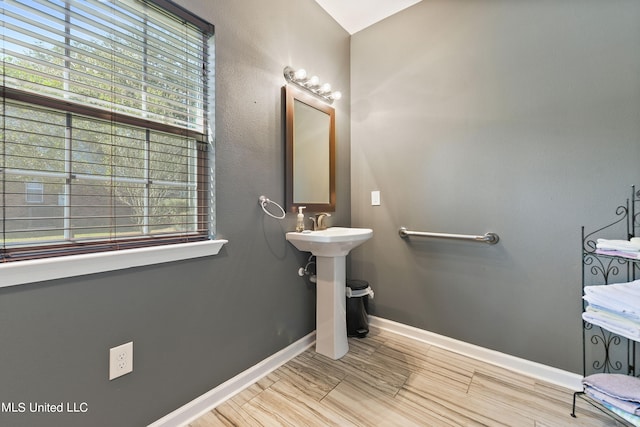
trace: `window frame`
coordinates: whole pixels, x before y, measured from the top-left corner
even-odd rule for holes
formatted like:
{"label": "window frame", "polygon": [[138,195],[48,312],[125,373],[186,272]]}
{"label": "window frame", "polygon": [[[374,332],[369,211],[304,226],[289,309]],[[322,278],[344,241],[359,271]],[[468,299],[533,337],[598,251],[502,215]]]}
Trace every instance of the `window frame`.
{"label": "window frame", "polygon": [[[123,114],[69,101],[65,101],[8,87],[2,84],[2,102],[13,101],[30,105],[37,108],[43,108],[120,124],[148,130],[171,134],[196,140],[197,148],[197,159],[196,174],[198,178],[197,189],[197,233],[187,233],[176,236],[147,236],[128,239],[120,238],[113,239],[109,238],[91,243],[76,244],[65,242],[52,245],[35,245],[23,248],[8,248],[3,244],[0,256],[0,267],[10,264],[25,263],[34,259],[75,257],[84,255],[136,250],[143,248],[159,246],[174,246],[179,247],[186,242],[194,242],[211,241],[216,246],[225,240],[214,240],[214,230],[213,205],[216,199],[209,194],[213,191],[213,153],[207,149],[212,147],[212,127],[209,121],[214,117],[211,110],[213,106],[207,90],[208,84],[204,84],[203,105],[204,111],[203,118],[204,122],[203,133],[193,130]],[[195,26],[202,31],[204,51],[203,78],[208,80],[209,85],[213,85],[211,78],[213,71],[207,57],[207,49],[213,50],[214,26],[194,15],[180,6],[168,0],[143,0],[148,4],[157,6],[187,22]],[[4,280],[0,280],[0,287],[4,286]]]}
{"label": "window frame", "polygon": [[44,203],[44,184],[41,182],[29,181],[31,182],[25,182],[25,202],[28,204],[32,204],[36,205],[39,204]]}
{"label": "window frame", "polygon": [[101,252],[40,259],[28,260],[17,262],[0,263],[0,288],[15,286],[100,273],[153,265],[217,255],[228,240],[224,239],[213,239],[206,241],[121,250],[117,251]]}

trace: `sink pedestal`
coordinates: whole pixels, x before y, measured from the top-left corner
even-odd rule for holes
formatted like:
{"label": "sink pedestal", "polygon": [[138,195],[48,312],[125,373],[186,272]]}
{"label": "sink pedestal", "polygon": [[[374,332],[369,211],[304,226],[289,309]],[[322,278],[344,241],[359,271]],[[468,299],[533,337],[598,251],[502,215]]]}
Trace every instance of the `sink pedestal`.
{"label": "sink pedestal", "polygon": [[338,256],[332,257],[316,256],[317,286],[316,331],[316,352],[335,360],[340,358],[348,352],[348,346],[346,322],[346,256]]}
{"label": "sink pedestal", "polygon": [[372,237],[373,233],[372,229],[360,228],[331,227],[323,230],[299,232],[287,232],[286,237],[298,250],[312,253],[316,258],[316,283],[317,295],[316,318],[316,352],[335,360],[340,358],[348,352],[348,346],[346,324],[346,256],[353,249]]}

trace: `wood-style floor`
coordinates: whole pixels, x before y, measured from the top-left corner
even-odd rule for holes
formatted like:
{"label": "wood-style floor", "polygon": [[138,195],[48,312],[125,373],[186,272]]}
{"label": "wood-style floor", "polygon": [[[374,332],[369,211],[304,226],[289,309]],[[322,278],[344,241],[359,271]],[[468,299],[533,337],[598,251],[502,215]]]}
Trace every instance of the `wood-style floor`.
{"label": "wood-style floor", "polygon": [[314,352],[312,347],[259,381],[190,424],[191,427],[234,426],[441,426],[504,426],[513,427],[618,426],[616,422],[580,399],[575,419],[570,416],[572,399],[571,391],[430,345],[374,328],[365,339],[349,338],[350,350],[342,359],[335,361]]}

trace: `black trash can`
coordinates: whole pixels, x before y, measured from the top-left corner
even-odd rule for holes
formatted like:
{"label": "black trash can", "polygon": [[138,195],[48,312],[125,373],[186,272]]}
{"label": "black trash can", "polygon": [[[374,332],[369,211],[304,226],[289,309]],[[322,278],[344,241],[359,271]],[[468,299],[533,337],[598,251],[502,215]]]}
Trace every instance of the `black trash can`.
{"label": "black trash can", "polygon": [[347,280],[346,320],[347,326],[347,337],[354,337],[363,338],[369,333],[368,322],[368,298],[373,296],[373,292],[370,287],[367,281],[361,280]]}

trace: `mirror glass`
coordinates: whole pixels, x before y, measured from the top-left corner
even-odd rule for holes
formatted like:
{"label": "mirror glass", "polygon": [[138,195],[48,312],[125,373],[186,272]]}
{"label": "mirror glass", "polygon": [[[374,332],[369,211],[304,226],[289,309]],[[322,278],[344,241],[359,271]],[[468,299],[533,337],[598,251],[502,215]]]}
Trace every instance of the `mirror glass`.
{"label": "mirror glass", "polygon": [[308,212],[335,211],[335,110],[330,106],[312,96],[290,86],[285,86],[286,130],[286,187],[287,205],[290,212],[297,212],[297,206],[306,206]]}

